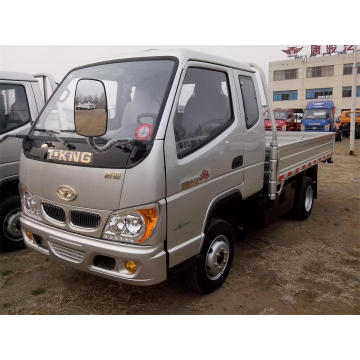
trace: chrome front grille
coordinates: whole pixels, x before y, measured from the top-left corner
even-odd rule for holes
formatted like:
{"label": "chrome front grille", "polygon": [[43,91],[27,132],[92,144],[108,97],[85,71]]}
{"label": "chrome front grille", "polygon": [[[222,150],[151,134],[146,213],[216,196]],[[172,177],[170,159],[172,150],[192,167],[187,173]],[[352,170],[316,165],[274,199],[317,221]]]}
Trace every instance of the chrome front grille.
{"label": "chrome front grille", "polygon": [[80,251],[74,250],[74,249],[63,246],[56,243],[50,242],[50,246],[53,252],[59,257],[72,262],[76,263],[80,263],[84,260],[85,256],[85,253]]}
{"label": "chrome front grille", "polygon": [[70,214],[71,220],[71,224],[78,227],[91,229],[95,229],[99,226],[101,219],[100,215],[92,213],[81,211],[75,210],[71,210]]}
{"label": "chrome front grille", "polygon": [[46,203],[42,203],[42,207],[45,214],[50,218],[56,221],[58,221],[64,223],[65,223],[66,218],[65,214],[65,210],[61,207],[53,204]]}

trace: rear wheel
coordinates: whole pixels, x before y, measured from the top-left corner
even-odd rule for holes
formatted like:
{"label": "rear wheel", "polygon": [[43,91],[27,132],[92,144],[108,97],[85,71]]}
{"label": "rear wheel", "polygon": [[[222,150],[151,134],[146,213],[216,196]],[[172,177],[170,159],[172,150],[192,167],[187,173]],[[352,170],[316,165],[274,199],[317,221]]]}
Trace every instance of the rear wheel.
{"label": "rear wheel", "polygon": [[336,132],[335,140],[338,141],[342,141],[343,137],[342,131],[340,130],[338,130],[337,134]]}
{"label": "rear wheel", "polygon": [[225,221],[216,219],[212,223],[206,233],[203,246],[200,254],[195,264],[191,269],[187,277],[187,284],[190,288],[203,294],[209,293],[220,287],[224,282],[231,268],[234,250],[234,237],[231,226]]}
{"label": "rear wheel", "polygon": [[10,251],[20,249],[24,247],[24,243],[23,240],[20,225],[21,207],[20,196],[14,195],[1,202],[0,208],[0,251]]}
{"label": "rear wheel", "polygon": [[298,220],[303,220],[307,219],[310,215],[313,207],[314,199],[314,184],[311,178],[305,176],[302,183],[297,192],[295,200],[294,212],[295,218],[300,219]]}

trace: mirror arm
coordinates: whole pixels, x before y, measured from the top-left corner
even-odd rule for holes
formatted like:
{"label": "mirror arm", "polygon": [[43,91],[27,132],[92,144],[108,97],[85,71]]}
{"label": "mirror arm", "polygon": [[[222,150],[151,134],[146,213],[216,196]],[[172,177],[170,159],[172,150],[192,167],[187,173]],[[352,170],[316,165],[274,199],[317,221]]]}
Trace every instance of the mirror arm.
{"label": "mirror arm", "polygon": [[100,148],[95,142],[95,138],[93,137],[88,137],[90,138],[86,138],[86,140],[88,144],[95,152],[99,153],[103,153],[108,151],[113,147],[119,143],[119,142],[117,139],[113,139],[107,142],[104,146],[100,146]]}

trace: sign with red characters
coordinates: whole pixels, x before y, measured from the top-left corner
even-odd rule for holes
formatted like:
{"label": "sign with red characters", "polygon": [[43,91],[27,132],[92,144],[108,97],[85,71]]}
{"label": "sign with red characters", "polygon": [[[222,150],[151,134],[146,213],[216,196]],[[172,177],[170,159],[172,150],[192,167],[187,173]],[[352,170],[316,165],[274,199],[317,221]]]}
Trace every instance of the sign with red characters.
{"label": "sign with red characters", "polygon": [[[332,54],[339,55],[354,52],[354,45],[343,45],[342,49],[340,46],[336,45],[311,45],[310,48],[310,57],[320,55],[324,56],[329,55],[334,55]],[[303,58],[308,56],[306,55],[299,55],[300,52],[304,47],[291,46],[286,49],[281,51],[287,54],[290,58],[292,57],[296,59],[299,58]],[[322,51],[325,50],[324,52]]]}

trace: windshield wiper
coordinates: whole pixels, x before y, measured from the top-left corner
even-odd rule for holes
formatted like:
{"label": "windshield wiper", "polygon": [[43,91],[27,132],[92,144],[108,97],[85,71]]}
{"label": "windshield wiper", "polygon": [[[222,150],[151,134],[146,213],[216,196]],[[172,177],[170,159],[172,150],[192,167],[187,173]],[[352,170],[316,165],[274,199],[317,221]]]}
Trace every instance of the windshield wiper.
{"label": "windshield wiper", "polygon": [[35,131],[44,132],[46,133],[51,137],[55,139],[56,140],[61,143],[69,149],[69,150],[76,149],[76,147],[72,144],[67,141],[62,139],[57,136],[58,134],[59,136],[60,132],[57,132],[52,130],[44,129],[40,129],[36,128],[32,130]]}

